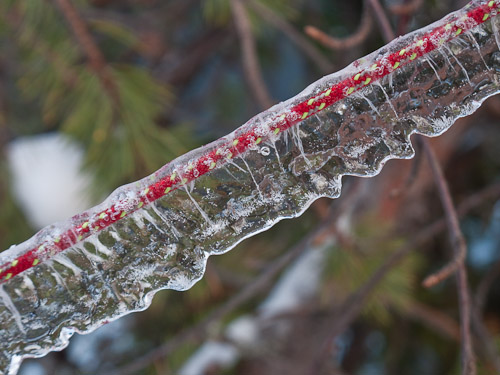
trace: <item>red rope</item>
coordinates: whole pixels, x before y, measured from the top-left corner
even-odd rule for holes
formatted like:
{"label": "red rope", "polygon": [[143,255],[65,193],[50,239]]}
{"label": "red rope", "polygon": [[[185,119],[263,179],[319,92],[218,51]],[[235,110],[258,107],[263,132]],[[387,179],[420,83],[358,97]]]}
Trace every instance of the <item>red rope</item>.
{"label": "red rope", "polygon": [[[317,95],[292,107],[289,111],[273,119],[266,134],[261,134],[258,128],[252,129],[220,147],[202,156],[191,164],[180,169],[188,171],[181,175],[175,172],[170,176],[162,178],[139,193],[137,204],[133,209],[126,211],[120,208],[125,206],[125,201],[120,201],[93,216],[50,241],[46,241],[22,254],[11,262],[3,264],[0,268],[0,284],[71,247],[76,243],[109,226],[146,205],[158,199],[220,166],[236,156],[245,152],[264,139],[284,131],[316,113],[343,99],[358,90],[390,74],[401,67],[438,48],[444,43],[481,24],[490,18],[492,10],[495,16],[499,6],[500,0],[492,0],[468,10],[465,18],[458,18],[454,15],[445,19],[442,24],[421,37],[413,43],[377,61],[370,67],[336,84]],[[86,217],[91,216],[84,212],[81,216]]]}

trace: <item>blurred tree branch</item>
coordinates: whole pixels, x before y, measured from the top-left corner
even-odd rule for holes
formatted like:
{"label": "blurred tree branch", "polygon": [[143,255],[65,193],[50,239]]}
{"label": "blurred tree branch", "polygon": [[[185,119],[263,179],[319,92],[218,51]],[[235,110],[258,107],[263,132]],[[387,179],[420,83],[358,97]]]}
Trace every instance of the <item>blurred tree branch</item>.
{"label": "blurred tree branch", "polygon": [[291,24],[275,12],[258,1],[254,0],[250,0],[248,4],[254,11],[271,25],[279,29],[294,43],[317,65],[323,74],[327,74],[333,72],[334,65],[312,44]]}
{"label": "blurred tree branch", "polygon": [[304,32],[311,38],[316,40],[328,48],[335,50],[340,50],[349,49],[359,45],[366,41],[373,27],[372,15],[370,13],[368,0],[364,0],[363,11],[358,29],[352,34],[343,38],[339,38],[331,36],[313,26],[309,25],[304,28]]}
{"label": "blurred tree branch", "polygon": [[267,109],[272,106],[274,102],[269,93],[262,75],[260,66],[256,50],[256,45],[251,26],[245,6],[242,0],[230,0],[230,3],[235,25],[241,45],[241,58],[243,67],[248,84],[261,110]]}
{"label": "blurred tree branch", "polygon": [[67,22],[70,26],[77,41],[87,57],[89,65],[94,72],[98,76],[103,88],[108,94],[114,103],[115,109],[119,108],[120,99],[117,87],[108,70],[106,61],[102,53],[91,35],[89,30],[85,22],[81,17],[71,2],[71,0],[54,0]]}

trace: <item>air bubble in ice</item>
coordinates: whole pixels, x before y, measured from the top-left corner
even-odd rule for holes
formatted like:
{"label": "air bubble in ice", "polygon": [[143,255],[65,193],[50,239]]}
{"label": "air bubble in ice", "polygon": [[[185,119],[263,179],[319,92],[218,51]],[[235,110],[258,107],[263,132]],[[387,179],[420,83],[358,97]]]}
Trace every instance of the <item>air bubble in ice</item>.
{"label": "air bubble in ice", "polygon": [[270,148],[266,146],[262,146],[264,147],[261,147],[259,153],[260,151],[260,154],[264,156],[268,156],[270,153]]}
{"label": "air bubble in ice", "polygon": [[496,70],[494,71],[500,72],[500,52],[495,52],[493,53],[492,53],[489,62],[490,60],[490,65]]}

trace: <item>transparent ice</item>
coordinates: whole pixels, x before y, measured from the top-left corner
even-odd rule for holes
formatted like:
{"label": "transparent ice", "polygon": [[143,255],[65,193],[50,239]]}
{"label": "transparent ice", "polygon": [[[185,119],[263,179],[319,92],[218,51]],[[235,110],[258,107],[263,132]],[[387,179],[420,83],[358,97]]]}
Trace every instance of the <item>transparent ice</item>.
{"label": "transparent ice", "polygon": [[[63,349],[74,332],[86,333],[125,314],[147,308],[155,292],[161,289],[187,290],[202,277],[208,255],[226,253],[243,239],[268,229],[279,220],[298,216],[318,197],[339,197],[342,175],[372,176],[378,173],[385,161],[392,158],[411,158],[414,152],[409,139],[414,132],[434,137],[447,130],[458,118],[472,114],[487,97],[499,92],[500,61],[498,16],[493,17],[483,24],[465,33],[371,85],[309,117],[287,130],[271,137],[208,173],[155,201],[48,260],[16,276],[0,285],[0,373],[15,374],[23,357],[39,357],[50,351]],[[360,65],[367,68],[384,56],[412,43],[421,35],[440,24],[438,22],[399,39],[342,70],[319,80],[295,97],[260,114],[226,137],[176,159],[151,176],[117,190],[102,204],[65,222],[46,227],[29,240],[1,254],[0,264],[11,261],[44,240],[65,232],[84,217],[89,217],[114,204],[136,204],[137,193],[159,178],[182,172],[181,167],[251,129],[265,128],[267,122],[299,103],[357,72]]]}

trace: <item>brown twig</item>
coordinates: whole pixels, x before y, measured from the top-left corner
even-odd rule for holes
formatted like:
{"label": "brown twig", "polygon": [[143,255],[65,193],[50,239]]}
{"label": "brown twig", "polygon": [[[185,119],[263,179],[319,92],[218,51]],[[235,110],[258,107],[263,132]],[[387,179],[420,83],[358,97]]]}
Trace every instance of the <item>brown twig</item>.
{"label": "brown twig", "polygon": [[457,341],[460,339],[460,328],[456,321],[442,312],[420,303],[416,302],[411,302],[405,311],[405,315],[406,315],[430,327],[434,331],[447,338]]}
{"label": "brown twig", "polygon": [[267,89],[261,73],[261,68],[258,59],[255,40],[251,29],[251,25],[244,5],[241,0],[230,0],[231,8],[237,32],[241,45],[241,51],[242,63],[247,82],[257,102],[262,109],[266,109],[272,106],[274,103]]}
{"label": "brown twig", "polygon": [[304,28],[305,33],[310,37],[316,40],[328,48],[335,50],[350,49],[360,44],[366,40],[373,26],[372,17],[368,8],[366,1],[365,2],[363,12],[358,29],[352,34],[344,38],[337,38],[329,35],[315,27],[309,25]]}
{"label": "brown twig", "polygon": [[440,220],[423,229],[409,242],[406,245],[392,253],[370,278],[349,297],[340,308],[341,313],[334,321],[327,339],[324,344],[319,356],[315,361],[311,369],[311,375],[319,373],[323,364],[330,356],[331,346],[337,336],[343,332],[359,315],[364,307],[364,302],[367,298],[375,289],[378,284],[394,266],[398,264],[411,252],[431,239],[445,228],[444,220]]}
{"label": "brown twig", "polygon": [[393,40],[395,36],[394,32],[386,15],[379,1],[377,0],[367,0],[373,10],[380,29],[385,42],[388,43]]}
{"label": "brown twig", "polygon": [[482,320],[477,306],[473,306],[471,312],[472,326],[476,335],[477,339],[476,343],[482,348],[482,353],[484,353],[485,358],[488,359],[491,364],[495,369],[495,374],[500,374],[500,355],[498,352],[497,346],[494,339],[488,330],[485,326]]}
{"label": "brown twig", "polygon": [[180,58],[176,62],[167,61],[169,53],[165,53],[164,58],[165,60],[158,64],[154,71],[155,76],[160,80],[174,86],[181,87],[186,84],[195,77],[201,66],[205,64],[208,59],[220,49],[222,49],[233,40],[236,39],[233,33],[223,29],[206,30],[201,38],[186,46],[178,54]]}
{"label": "brown twig", "polygon": [[479,343],[483,346],[483,350],[494,367],[497,373],[500,373],[500,357],[493,339],[482,321],[482,316],[488,293],[493,283],[500,275],[500,261],[495,263],[481,280],[476,290],[474,306],[472,312],[472,322],[474,330],[479,339]]}
{"label": "brown twig", "polygon": [[90,33],[86,24],[73,5],[70,0],[54,0],[67,22],[69,24],[78,43],[87,57],[89,66],[92,69],[99,79],[103,88],[111,98],[114,105],[119,106],[119,96],[117,88],[108,70],[106,61]]}
{"label": "brown twig", "polygon": [[486,303],[487,296],[492,285],[495,280],[500,277],[500,260],[492,266],[480,281],[476,290],[475,297],[475,304],[476,308],[481,315],[483,311]]}
{"label": "brown twig", "polygon": [[422,6],[424,1],[422,0],[410,0],[412,1],[402,4],[396,4],[389,6],[389,10],[392,14],[400,16],[406,16],[412,14],[416,11]]}
{"label": "brown twig", "polygon": [[455,249],[455,254],[451,262],[438,271],[426,277],[422,284],[428,288],[433,286],[446,279],[455,272],[463,265],[467,251],[467,246],[456,215],[455,210],[448,187],[446,183],[441,169],[434,153],[426,140],[419,138],[422,142],[423,148],[431,167],[438,190],[439,194],[446,216],[450,237],[450,241],[453,249]]}
{"label": "brown twig", "polygon": [[256,13],[270,24],[280,30],[298,47],[318,66],[323,73],[327,74],[333,72],[334,65],[313,45],[305,37],[283,18],[264,5],[262,2],[251,0],[247,3]]}
{"label": "brown twig", "polygon": [[435,155],[427,140],[419,137],[422,143],[424,152],[429,162],[445,214],[447,226],[450,237],[450,242],[454,250],[454,259],[446,266],[437,273],[428,277],[424,282],[425,286],[435,285],[438,282],[456,271],[460,310],[461,341],[462,349],[462,375],[473,375],[477,372],[470,328],[471,324],[471,308],[470,297],[468,288],[467,275],[464,262],[467,250],[465,239],[459,225],[458,216],[451,198],[448,186],[445,180],[443,173]]}
{"label": "brown twig", "polygon": [[[440,219],[421,230],[408,242],[389,256],[385,261],[372,275],[369,279],[350,296],[340,309],[341,313],[334,321],[327,339],[320,354],[313,364],[311,374],[317,374],[322,365],[330,356],[331,346],[335,338],[345,330],[359,315],[363,309],[364,302],[370,294],[374,291],[378,284],[394,266],[398,264],[408,255],[413,251],[421,247],[427,242],[446,229],[446,223],[445,219]],[[458,207],[457,212],[458,216],[463,216],[470,211],[479,206],[486,200],[498,199],[500,196],[500,182],[486,188],[468,198]]]}

